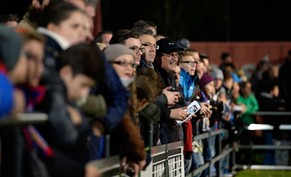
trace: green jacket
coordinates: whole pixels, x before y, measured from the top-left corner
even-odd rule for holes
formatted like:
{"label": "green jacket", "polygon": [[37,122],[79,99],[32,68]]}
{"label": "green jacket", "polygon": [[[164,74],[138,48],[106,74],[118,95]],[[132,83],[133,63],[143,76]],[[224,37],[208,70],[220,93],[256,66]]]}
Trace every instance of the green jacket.
{"label": "green jacket", "polygon": [[240,95],[237,99],[237,104],[244,104],[246,106],[246,110],[245,111],[242,115],[242,120],[244,124],[245,125],[247,126],[254,122],[253,113],[255,113],[259,108],[259,106],[256,97],[252,94],[248,95],[250,96],[244,97]]}

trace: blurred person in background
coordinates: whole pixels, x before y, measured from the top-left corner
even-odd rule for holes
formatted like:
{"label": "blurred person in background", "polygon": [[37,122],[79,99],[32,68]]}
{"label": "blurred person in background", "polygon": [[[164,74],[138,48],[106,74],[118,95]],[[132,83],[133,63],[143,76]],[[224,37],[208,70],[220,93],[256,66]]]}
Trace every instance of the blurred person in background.
{"label": "blurred person in background", "polygon": [[2,23],[8,26],[9,27],[14,28],[18,25],[19,21],[20,21],[18,16],[15,14],[10,14],[6,15],[0,15],[0,23]]}

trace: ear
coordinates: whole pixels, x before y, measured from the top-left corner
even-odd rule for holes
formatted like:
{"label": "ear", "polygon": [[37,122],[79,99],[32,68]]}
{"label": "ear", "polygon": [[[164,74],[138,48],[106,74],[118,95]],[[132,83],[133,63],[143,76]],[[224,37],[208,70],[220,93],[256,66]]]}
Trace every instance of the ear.
{"label": "ear", "polygon": [[49,23],[47,26],[47,28],[50,32],[51,31],[55,32],[57,30],[58,26],[57,25],[53,23]]}
{"label": "ear", "polygon": [[65,80],[69,79],[73,77],[73,74],[72,67],[68,65],[67,65],[63,67],[62,67],[59,72],[60,77],[64,80]]}
{"label": "ear", "polygon": [[138,112],[139,111],[145,108],[149,103],[149,101],[144,98],[142,100],[138,101],[138,110],[139,108]]}

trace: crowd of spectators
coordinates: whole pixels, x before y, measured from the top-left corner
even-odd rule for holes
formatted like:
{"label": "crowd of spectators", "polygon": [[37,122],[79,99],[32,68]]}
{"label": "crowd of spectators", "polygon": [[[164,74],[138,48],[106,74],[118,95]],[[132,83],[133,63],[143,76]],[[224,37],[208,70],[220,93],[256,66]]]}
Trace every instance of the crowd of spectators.
{"label": "crowd of spectators", "polygon": [[[276,116],[255,116],[256,111],[291,111],[290,72],[291,51],[282,65],[278,66],[264,60],[260,61],[253,75],[249,78],[232,62],[232,55],[227,52],[221,53],[221,64],[217,67],[212,67],[211,59],[204,53],[191,48],[189,40],[184,37],[176,41],[164,34],[159,34],[157,25],[150,21],[140,20],[133,24],[131,29],[121,29],[115,32],[103,31],[94,36],[92,34],[95,3],[80,0],[50,1],[40,1],[34,0],[24,17],[20,19],[13,15],[1,15],[0,34],[0,118],[4,119],[20,113],[42,112],[48,114],[48,121],[44,124],[1,128],[1,176],[17,177],[78,176],[94,177],[101,175],[97,168],[87,164],[91,161],[106,158],[106,137],[110,134],[110,155],[119,155],[123,169],[132,168],[135,176],[151,162],[149,147],[180,141],[184,141],[185,175],[209,161],[216,155],[216,138],[194,142],[193,137],[199,134],[223,128],[228,130],[222,141],[223,148],[230,146],[237,147],[237,143],[249,145],[258,137],[246,128],[253,123],[264,123],[273,125],[275,130],[264,132],[262,140],[269,144],[288,144],[288,131],[279,131],[279,125],[288,119]],[[288,151],[267,151],[264,155],[264,164],[273,165],[288,165]],[[239,162],[250,164],[253,154],[243,149],[237,153]],[[216,166],[212,165],[211,172],[207,169],[197,176],[216,176]],[[223,171],[226,175],[230,170],[227,165],[223,165]],[[188,107],[195,103],[196,107]],[[192,115],[192,109],[197,110]]]}

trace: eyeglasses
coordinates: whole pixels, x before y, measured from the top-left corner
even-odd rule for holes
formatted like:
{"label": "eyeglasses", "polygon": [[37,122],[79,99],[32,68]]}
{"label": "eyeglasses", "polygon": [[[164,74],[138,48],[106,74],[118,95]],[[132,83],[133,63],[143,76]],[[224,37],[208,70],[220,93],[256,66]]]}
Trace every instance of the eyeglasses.
{"label": "eyeglasses", "polygon": [[146,47],[151,47],[156,49],[157,51],[159,49],[159,45],[148,43],[143,43],[145,44],[141,44]]}
{"label": "eyeglasses", "polygon": [[129,47],[129,49],[134,50],[132,51],[136,54],[138,54],[140,50],[143,54],[144,52],[144,48],[135,46],[131,46],[133,47]]}
{"label": "eyeglasses", "polygon": [[184,63],[194,66],[192,65],[197,65],[198,63],[198,61],[184,61],[182,62],[178,62],[180,63]]}
{"label": "eyeglasses", "polygon": [[111,63],[119,65],[123,67],[131,66],[132,68],[136,68],[136,64],[134,63],[132,63],[124,61],[111,61]]}
{"label": "eyeglasses", "polygon": [[168,54],[162,53],[162,55],[167,57],[170,58],[178,57],[178,53],[172,53]]}

